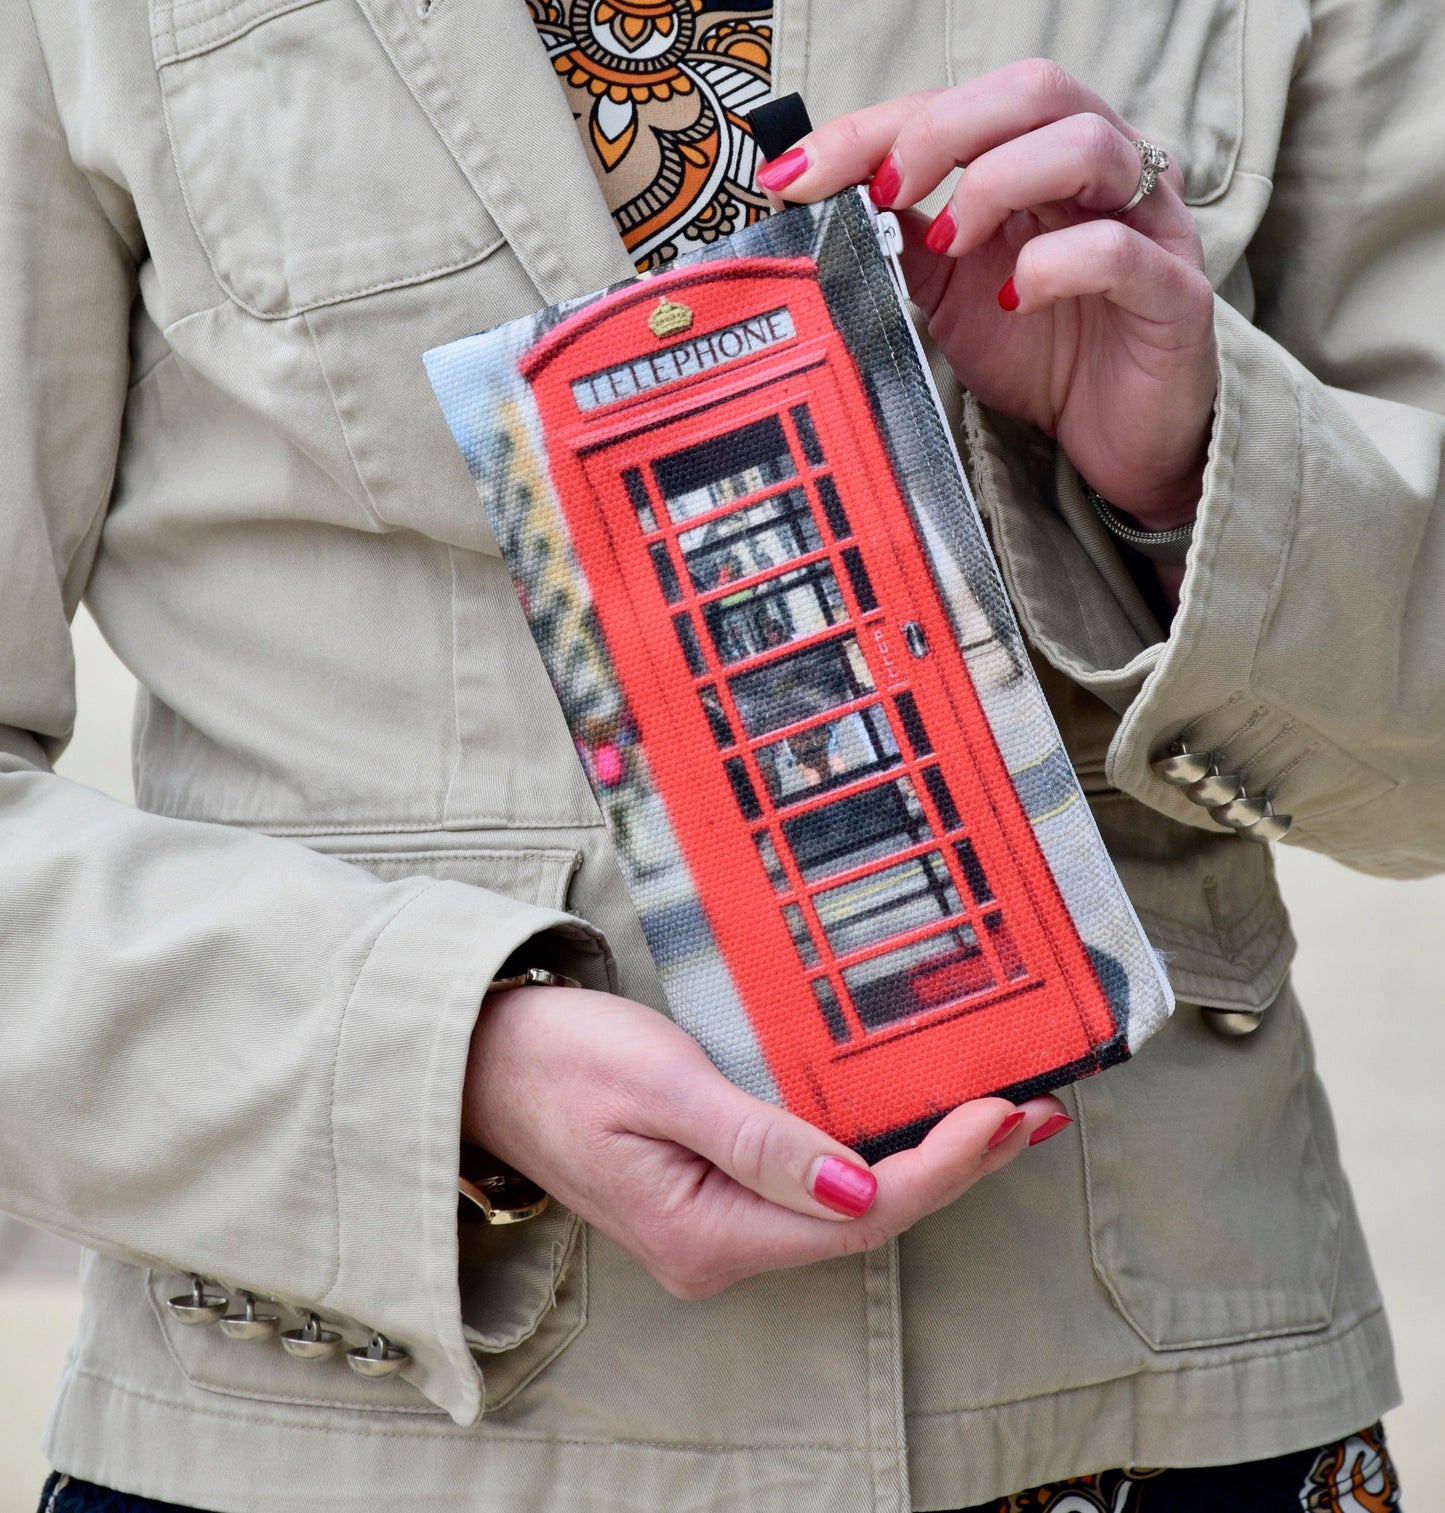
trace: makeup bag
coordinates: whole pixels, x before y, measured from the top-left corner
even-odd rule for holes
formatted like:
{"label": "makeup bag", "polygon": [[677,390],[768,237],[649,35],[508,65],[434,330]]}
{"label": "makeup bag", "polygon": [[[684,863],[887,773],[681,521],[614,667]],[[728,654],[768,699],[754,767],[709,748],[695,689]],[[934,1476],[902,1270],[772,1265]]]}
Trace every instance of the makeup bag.
{"label": "makeup bag", "polygon": [[1130,1054],[1172,1011],[1171,992],[1104,848],[1029,662],[901,294],[896,221],[852,189],[821,204],[791,207],[667,269],[427,352],[428,375],[470,469],[603,814],[675,1018],[735,1083],[795,1111],[869,1157],[913,1144],[952,1106],[988,1093],[1019,1099],[1102,1069]]}

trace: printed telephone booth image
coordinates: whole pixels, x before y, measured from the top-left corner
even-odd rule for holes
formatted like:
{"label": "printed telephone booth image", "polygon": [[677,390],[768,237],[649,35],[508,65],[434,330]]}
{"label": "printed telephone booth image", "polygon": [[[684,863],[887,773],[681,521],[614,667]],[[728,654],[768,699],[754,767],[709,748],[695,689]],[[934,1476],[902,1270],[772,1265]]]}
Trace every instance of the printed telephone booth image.
{"label": "printed telephone booth image", "polygon": [[631,285],[571,315],[541,338],[519,363],[539,411],[551,475],[642,750],[710,926],[785,1105],[855,1146],[936,1116],[969,1096],[1070,1068],[1094,1070],[1119,1029],[991,733],[859,370],[831,316],[810,258],[745,258],[693,266]]}

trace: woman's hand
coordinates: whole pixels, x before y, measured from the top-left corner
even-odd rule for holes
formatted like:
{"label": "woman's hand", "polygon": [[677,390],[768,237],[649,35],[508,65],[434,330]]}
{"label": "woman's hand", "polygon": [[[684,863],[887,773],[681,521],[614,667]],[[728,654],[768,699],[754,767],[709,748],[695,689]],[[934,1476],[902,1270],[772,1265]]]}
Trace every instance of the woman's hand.
{"label": "woman's hand", "polygon": [[797,1117],[740,1091],[717,1071],[697,1044],[659,1013],[619,997],[580,989],[525,987],[488,995],[472,1038],[463,1101],[463,1136],[502,1158],[629,1251],[664,1287],[681,1298],[705,1298],[750,1275],[871,1249],[953,1200],[983,1175],[1009,1162],[1046,1123],[1045,1138],[1068,1123],[1058,1099],[1046,1095],[1015,1108],[998,1097],[968,1102],[945,1117],[916,1149],[886,1157],[870,1170],[848,1149]]}
{"label": "woman's hand", "polygon": [[1181,199],[1182,177],[1172,161],[1155,190],[1124,216],[1111,215],[1135,195],[1142,168],[1133,130],[1109,105],[1051,62],[1030,59],[959,86],[903,97],[839,118],[811,134],[760,172],[762,187],[789,200],[814,200],[869,178],[876,204],[907,208],[926,196],[958,165],[965,167],[949,203],[931,224],[918,212],[903,213],[909,291],[929,316],[929,329],[963,383],[989,406],[1032,423],[1056,439],[1085,480],[1145,529],[1163,530],[1191,520],[1199,498],[1216,388],[1212,297],[1195,222]]}

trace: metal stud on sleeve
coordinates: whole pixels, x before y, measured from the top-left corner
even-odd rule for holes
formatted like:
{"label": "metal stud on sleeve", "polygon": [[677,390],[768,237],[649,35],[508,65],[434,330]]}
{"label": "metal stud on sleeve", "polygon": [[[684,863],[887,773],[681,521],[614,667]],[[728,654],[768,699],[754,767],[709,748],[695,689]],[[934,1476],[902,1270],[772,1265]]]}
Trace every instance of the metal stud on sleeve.
{"label": "metal stud on sleeve", "polygon": [[1273,812],[1268,800],[1262,797],[1247,797],[1240,797],[1211,809],[1211,816],[1219,823],[1237,831],[1245,831]]}
{"label": "metal stud on sleeve", "polygon": [[326,1358],[334,1354],[341,1342],[341,1335],[337,1332],[326,1328],[314,1312],[307,1312],[302,1328],[284,1331],[280,1337],[284,1349],[295,1358],[306,1360],[318,1360]]}
{"label": "metal stud on sleeve", "polygon": [[167,1306],[171,1313],[180,1323],[191,1326],[206,1326],[216,1322],[223,1316],[228,1305],[228,1299],[225,1294],[207,1292],[203,1279],[198,1275],[191,1275],[191,1292],[167,1299]]}
{"label": "metal stud on sleeve", "polygon": [[407,1351],[393,1344],[379,1332],[374,1331],[367,1346],[349,1350],[346,1355],[347,1363],[352,1370],[365,1377],[374,1379],[392,1376],[400,1372],[411,1358]]}
{"label": "metal stud on sleeve", "polygon": [[1221,774],[1215,769],[1203,778],[1183,790],[1190,801],[1202,807],[1211,809],[1228,804],[1244,795],[1238,774]]}
{"label": "metal stud on sleeve", "polygon": [[1173,786],[1187,787],[1207,777],[1213,769],[1213,753],[1207,750],[1191,751],[1185,748],[1182,743],[1176,742],[1171,747],[1168,754],[1151,765],[1156,777]]}
{"label": "metal stud on sleeve", "polygon": [[1239,833],[1247,838],[1262,843],[1274,842],[1283,838],[1292,827],[1293,819],[1291,815],[1274,813],[1271,806],[1270,812],[1257,822]]}
{"label": "metal stud on sleeve", "polygon": [[279,1328],[279,1315],[257,1312],[255,1295],[243,1290],[239,1295],[242,1301],[243,1311],[239,1314],[227,1315],[219,1320],[219,1328],[230,1339],[240,1341],[251,1341],[272,1337]]}

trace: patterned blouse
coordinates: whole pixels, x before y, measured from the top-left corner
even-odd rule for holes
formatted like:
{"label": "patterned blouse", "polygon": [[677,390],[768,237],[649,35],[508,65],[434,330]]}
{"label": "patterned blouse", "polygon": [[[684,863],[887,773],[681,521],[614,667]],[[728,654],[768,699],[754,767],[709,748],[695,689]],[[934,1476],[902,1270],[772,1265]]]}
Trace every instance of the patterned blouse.
{"label": "patterned blouse", "polygon": [[527,0],[528,8],[566,93],[583,143],[617,225],[639,271],[657,270],[681,252],[751,224],[767,215],[767,203],[754,186],[758,154],[742,116],[770,95],[772,0]]}

